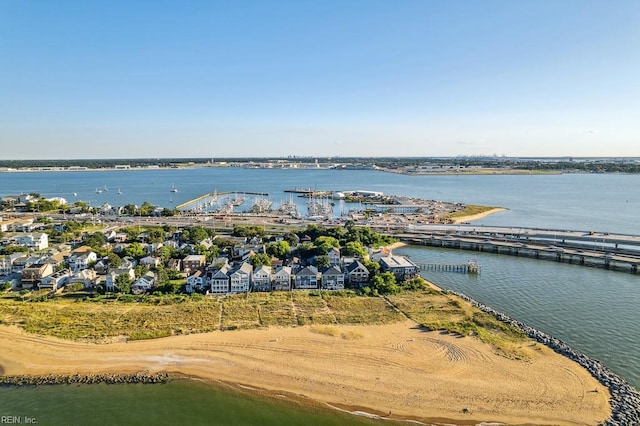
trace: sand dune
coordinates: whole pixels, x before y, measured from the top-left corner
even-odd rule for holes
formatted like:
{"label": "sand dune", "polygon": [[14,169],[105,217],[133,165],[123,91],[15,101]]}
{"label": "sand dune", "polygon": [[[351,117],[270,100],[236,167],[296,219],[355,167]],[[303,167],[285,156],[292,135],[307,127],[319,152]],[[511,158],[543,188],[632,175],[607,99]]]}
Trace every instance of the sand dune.
{"label": "sand dune", "polygon": [[146,370],[151,372],[162,371],[213,380],[219,380],[320,401],[345,409],[388,414],[392,417],[468,424],[493,421],[511,424],[596,424],[609,416],[608,392],[578,365],[533,342],[526,344],[530,359],[526,361],[511,360],[494,354],[490,346],[469,337],[462,338],[418,329],[413,322],[379,326],[356,326],[276,328],[178,336],[154,340],[101,344],[67,341],[27,334],[17,327],[0,326],[0,365],[6,375],[43,374],[125,373]]}

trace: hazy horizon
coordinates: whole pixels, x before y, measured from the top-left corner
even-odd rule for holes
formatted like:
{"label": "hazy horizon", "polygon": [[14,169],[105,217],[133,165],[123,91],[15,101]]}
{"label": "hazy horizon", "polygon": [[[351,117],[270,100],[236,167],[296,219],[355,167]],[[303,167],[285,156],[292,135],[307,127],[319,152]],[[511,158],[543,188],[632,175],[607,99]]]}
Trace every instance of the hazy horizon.
{"label": "hazy horizon", "polygon": [[345,2],[213,2],[166,3],[0,2],[0,49],[4,63],[0,70],[0,159],[191,158],[361,157],[363,152],[372,157],[444,157],[471,156],[544,157],[640,157],[640,84],[640,1],[567,1],[399,2],[353,0]]}

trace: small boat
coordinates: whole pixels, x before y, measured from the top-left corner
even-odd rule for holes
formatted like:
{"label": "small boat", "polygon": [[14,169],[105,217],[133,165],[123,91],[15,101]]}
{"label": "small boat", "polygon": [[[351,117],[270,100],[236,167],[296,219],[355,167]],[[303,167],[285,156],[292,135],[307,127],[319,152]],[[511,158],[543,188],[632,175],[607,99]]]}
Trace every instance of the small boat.
{"label": "small boat", "polygon": [[174,184],[172,184],[172,188],[171,188],[170,192],[178,192],[178,189],[176,188]]}
{"label": "small boat", "polygon": [[74,191],[73,196],[77,196],[77,193],[75,192]]}
{"label": "small boat", "polygon": [[100,194],[104,191],[103,190],[96,188],[96,194]]}

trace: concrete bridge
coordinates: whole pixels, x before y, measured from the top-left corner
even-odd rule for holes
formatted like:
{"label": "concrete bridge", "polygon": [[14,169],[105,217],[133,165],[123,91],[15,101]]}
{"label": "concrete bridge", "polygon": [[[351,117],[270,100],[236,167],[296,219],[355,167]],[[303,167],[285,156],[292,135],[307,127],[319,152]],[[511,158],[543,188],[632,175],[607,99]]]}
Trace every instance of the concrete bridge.
{"label": "concrete bridge", "polygon": [[640,267],[640,236],[634,235],[599,233],[591,231],[577,231],[505,227],[490,227],[467,225],[422,225],[412,226],[394,235],[405,242],[413,244],[487,252],[535,258],[622,271],[637,274]]}

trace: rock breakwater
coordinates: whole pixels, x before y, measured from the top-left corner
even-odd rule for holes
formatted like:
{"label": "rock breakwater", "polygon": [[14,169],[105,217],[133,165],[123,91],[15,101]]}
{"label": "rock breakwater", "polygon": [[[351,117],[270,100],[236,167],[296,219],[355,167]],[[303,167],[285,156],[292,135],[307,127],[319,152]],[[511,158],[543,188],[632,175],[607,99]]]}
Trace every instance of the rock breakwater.
{"label": "rock breakwater", "polygon": [[461,293],[450,291],[446,291],[469,302],[482,311],[491,314],[500,321],[520,330],[532,339],[577,363],[587,370],[593,377],[609,390],[611,396],[610,403],[612,414],[602,425],[607,426],[621,426],[640,425],[640,394],[636,389],[597,360],[592,359],[576,350],[560,340],[512,318]]}
{"label": "rock breakwater", "polygon": [[0,376],[0,386],[29,386],[46,385],[69,384],[96,384],[100,383],[113,384],[132,384],[136,383],[153,384],[166,383],[169,379],[169,374],[162,372],[157,373],[139,372],[132,374],[113,374],[109,373],[103,374],[94,374],[82,375],[78,374],[70,375],[61,375],[55,374],[35,376],[29,375],[7,376]]}

